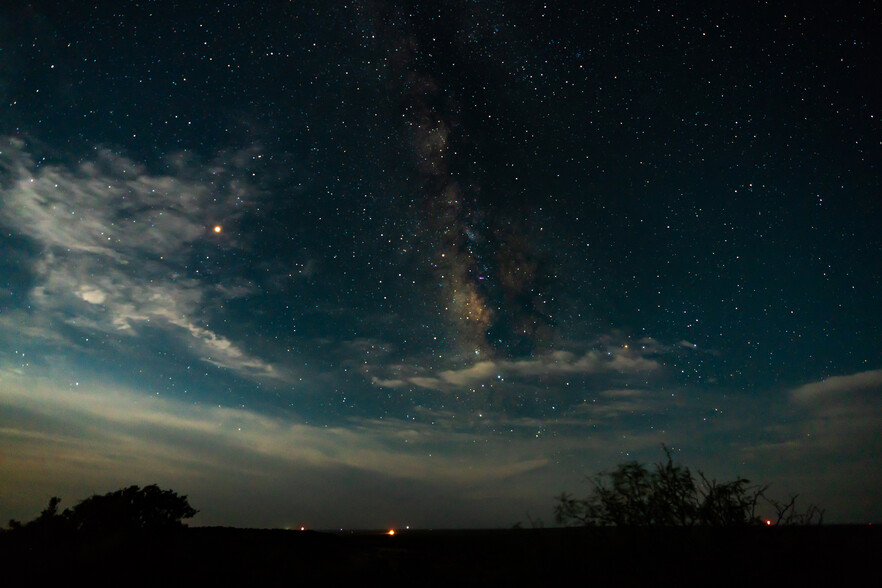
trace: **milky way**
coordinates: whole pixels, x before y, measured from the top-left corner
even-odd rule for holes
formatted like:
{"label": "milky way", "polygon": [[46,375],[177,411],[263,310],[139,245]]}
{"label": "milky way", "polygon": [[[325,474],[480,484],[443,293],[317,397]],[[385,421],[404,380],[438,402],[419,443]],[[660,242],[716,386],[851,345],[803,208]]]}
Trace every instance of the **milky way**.
{"label": "milky way", "polygon": [[431,252],[431,267],[439,282],[440,303],[451,319],[453,337],[463,352],[471,351],[483,357],[526,357],[547,346],[551,335],[552,306],[544,289],[552,278],[522,226],[522,216],[531,213],[520,195],[506,194],[491,181],[494,170],[467,160],[476,144],[487,141],[469,127],[480,122],[480,115],[462,94],[468,92],[467,84],[476,83],[456,71],[472,58],[468,39],[462,41],[476,25],[459,4],[445,10],[437,26],[415,25],[416,17],[401,11],[374,11],[373,22],[388,46],[387,59],[391,65],[389,88],[400,95],[403,121],[420,175],[426,249]]}

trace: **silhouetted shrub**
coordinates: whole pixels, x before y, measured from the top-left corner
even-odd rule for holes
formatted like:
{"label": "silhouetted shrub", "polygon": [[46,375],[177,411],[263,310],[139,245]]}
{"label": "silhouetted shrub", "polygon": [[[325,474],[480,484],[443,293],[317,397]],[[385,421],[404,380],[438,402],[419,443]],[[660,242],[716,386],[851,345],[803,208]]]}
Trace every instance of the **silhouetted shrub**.
{"label": "silhouetted shrub", "polygon": [[697,480],[687,467],[674,464],[669,451],[663,446],[668,460],[655,464],[652,471],[636,461],[620,464],[616,471],[598,473],[592,481],[592,491],[586,499],[575,499],[565,492],[559,496],[554,511],[557,522],[565,525],[640,526],[736,526],[770,524],[756,515],[756,508],[761,499],[767,501],[779,512],[776,524],[808,524],[821,521],[824,512],[812,504],[804,514],[795,510],[795,496],[785,505],[764,497],[768,486],[751,485],[749,479],[741,478],[721,483],[708,478],[700,471]]}
{"label": "silhouetted shrub", "polygon": [[186,496],[180,496],[170,490],[162,490],[155,484],[142,488],[132,486],[102,495],[95,495],[82,501],[75,506],[58,514],[59,497],[52,497],[48,505],[37,518],[23,525],[14,519],[9,521],[10,530],[36,536],[48,536],[71,532],[104,533],[163,530],[183,527],[183,519],[191,518],[198,512],[189,505]]}
{"label": "silhouetted shrub", "polygon": [[96,495],[82,501],[72,509],[64,513],[77,530],[96,531],[110,531],[153,530],[174,528],[183,526],[182,519],[191,518],[198,512],[188,504],[186,496],[179,496],[171,490],[161,490],[156,484],[142,488],[132,486],[102,495]]}

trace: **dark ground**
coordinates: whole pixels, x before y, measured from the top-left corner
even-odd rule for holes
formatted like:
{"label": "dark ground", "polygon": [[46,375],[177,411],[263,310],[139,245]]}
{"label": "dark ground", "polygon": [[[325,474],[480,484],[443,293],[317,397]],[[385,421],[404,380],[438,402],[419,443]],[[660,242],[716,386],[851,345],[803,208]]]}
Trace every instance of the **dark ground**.
{"label": "dark ground", "polygon": [[385,584],[443,585],[448,584],[521,585],[552,581],[585,583],[610,582],[620,585],[708,584],[726,586],[778,583],[787,585],[849,585],[860,578],[862,585],[882,585],[882,567],[877,563],[882,550],[882,531],[877,527],[829,526],[725,529],[525,529],[473,531],[400,531],[394,536],[368,532],[343,533],[223,528],[192,528],[170,533],[134,536],[46,538],[16,538],[11,532],[0,536],[0,562],[4,586],[78,583],[95,586],[242,584],[256,586],[376,579]]}

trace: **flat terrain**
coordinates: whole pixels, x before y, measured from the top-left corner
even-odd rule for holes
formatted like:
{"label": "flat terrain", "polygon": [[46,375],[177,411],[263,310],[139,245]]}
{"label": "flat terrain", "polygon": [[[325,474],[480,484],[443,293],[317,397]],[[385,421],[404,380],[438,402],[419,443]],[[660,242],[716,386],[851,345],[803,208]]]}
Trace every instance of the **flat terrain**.
{"label": "flat terrain", "polygon": [[619,585],[664,584],[687,581],[736,586],[758,581],[808,585],[827,585],[860,578],[862,585],[882,585],[882,568],[876,562],[882,550],[882,531],[876,526],[828,526],[726,529],[675,528],[671,529],[543,529],[400,531],[393,536],[378,532],[331,532],[205,528],[192,528],[170,533],[132,536],[13,539],[13,534],[0,535],[0,559],[6,579],[14,579],[17,585],[78,578],[93,586],[245,584],[250,585],[296,585],[304,582],[377,579],[387,584],[443,585],[451,582],[519,585],[552,581],[585,583],[614,582]]}

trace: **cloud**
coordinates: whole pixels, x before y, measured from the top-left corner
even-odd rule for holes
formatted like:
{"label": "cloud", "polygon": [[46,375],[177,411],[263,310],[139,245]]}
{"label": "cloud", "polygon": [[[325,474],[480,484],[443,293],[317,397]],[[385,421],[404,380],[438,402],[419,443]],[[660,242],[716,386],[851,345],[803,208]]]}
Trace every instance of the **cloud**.
{"label": "cloud", "polygon": [[[339,426],[307,425],[291,414],[272,416],[239,407],[224,407],[212,404],[196,404],[144,394],[125,388],[84,381],[73,389],[55,379],[36,377],[0,369],[0,439],[8,460],[0,463],[0,473],[5,469],[41,470],[39,463],[24,463],[46,453],[60,457],[65,464],[102,463],[122,475],[136,467],[192,476],[226,474],[269,475],[302,467],[355,469],[384,476],[465,485],[503,479],[545,466],[547,459],[536,452],[512,450],[510,443],[480,457],[474,454],[474,432],[390,419],[356,419]],[[468,454],[471,467],[463,469],[462,458]]]}
{"label": "cloud", "polygon": [[773,483],[773,496],[781,497],[798,493],[803,506],[813,502],[827,509],[830,518],[843,522],[859,522],[879,516],[878,488],[882,481],[878,466],[882,445],[878,432],[882,414],[882,370],[873,370],[832,377],[798,386],[777,398],[773,395],[753,413],[741,419],[743,443],[738,446],[739,459],[752,465],[754,478]]}
{"label": "cloud", "polygon": [[797,387],[791,391],[790,398],[796,408],[804,414],[802,420],[789,437],[800,442],[794,450],[837,451],[843,456],[859,454],[864,447],[878,445],[878,424],[882,418],[882,370],[874,370],[829,378]]}
{"label": "cloud", "polygon": [[392,388],[413,386],[441,391],[452,391],[475,386],[497,379],[514,378],[559,377],[574,375],[603,374],[632,374],[652,372],[661,369],[661,364],[646,353],[622,347],[611,347],[604,350],[592,350],[580,355],[567,351],[554,351],[526,360],[507,360],[479,361],[462,368],[441,371],[437,376],[430,375],[430,369],[415,370],[401,366],[393,369],[397,373],[385,378],[375,376],[372,381],[377,385]]}
{"label": "cloud", "polygon": [[[40,377],[30,369],[0,368],[0,472],[7,491],[0,499],[0,509],[17,519],[33,517],[51,494],[73,499],[134,483],[159,483],[190,495],[202,513],[196,524],[280,525],[287,513],[298,512],[329,524],[378,524],[378,512],[421,517],[435,525],[451,516],[429,512],[442,507],[458,514],[449,524],[508,525],[528,508],[547,505],[549,493],[567,487],[562,478],[575,471],[590,472],[616,462],[618,451],[657,446],[660,434],[636,428],[595,429],[585,415],[573,414],[561,418],[511,417],[495,412],[467,415],[458,409],[415,408],[416,418],[358,417],[335,423],[312,424],[285,409],[267,413],[245,407],[192,402],[128,385],[119,385],[78,374],[79,386],[68,382],[70,370],[61,365],[40,370]],[[329,494],[337,497],[339,509],[328,503]],[[261,502],[259,519],[253,511],[256,500]]]}
{"label": "cloud", "polygon": [[873,370],[842,376],[834,376],[821,381],[806,384],[794,389],[791,393],[793,400],[799,403],[808,405],[813,404],[821,404],[833,401],[848,401],[849,397],[853,399],[854,395],[872,392],[876,393],[877,398],[882,398],[882,370]]}
{"label": "cloud", "polygon": [[[0,151],[0,169],[9,177],[0,194],[0,224],[32,241],[38,251],[30,269],[34,278],[28,297],[37,318],[19,317],[20,321],[42,321],[45,338],[56,337],[54,324],[62,323],[77,330],[87,330],[129,337],[134,345],[145,329],[159,329],[183,342],[203,361],[255,378],[280,378],[283,373],[266,361],[253,355],[207,324],[215,298],[242,296],[248,287],[243,284],[223,289],[199,274],[193,252],[202,246],[237,248],[234,236],[213,234],[212,228],[220,219],[233,223],[256,195],[243,183],[224,180],[229,171],[217,164],[200,164],[186,157],[189,167],[179,165],[173,175],[151,175],[144,167],[108,150],[97,149],[94,159],[74,166],[34,164],[21,140],[6,138]],[[16,320],[5,317],[2,325],[11,329]]]}
{"label": "cloud", "polygon": [[878,427],[882,414],[882,369],[828,378],[799,386],[791,390],[787,396],[789,404],[780,408],[778,414],[787,415],[766,426],[759,442],[744,446],[745,454],[756,453],[765,456],[775,454],[773,459],[799,463],[820,462],[821,458],[835,460],[841,465],[878,459],[879,446]]}

